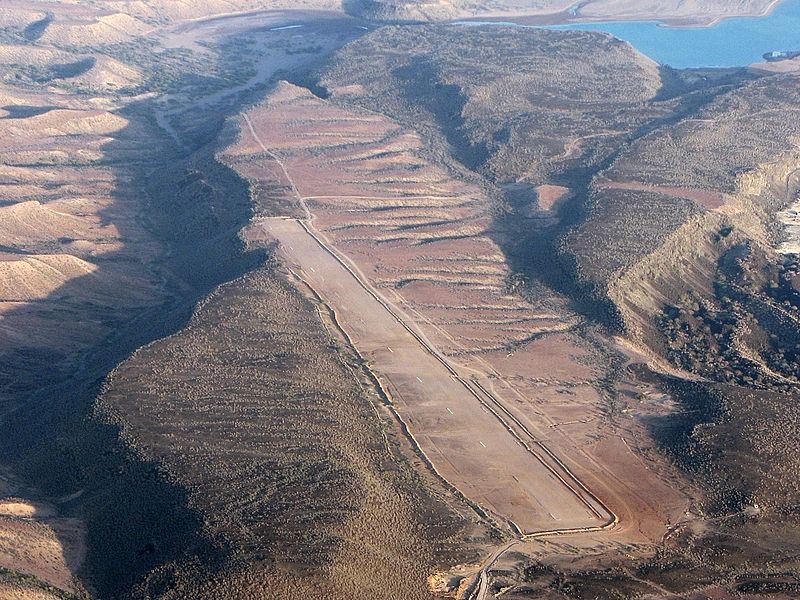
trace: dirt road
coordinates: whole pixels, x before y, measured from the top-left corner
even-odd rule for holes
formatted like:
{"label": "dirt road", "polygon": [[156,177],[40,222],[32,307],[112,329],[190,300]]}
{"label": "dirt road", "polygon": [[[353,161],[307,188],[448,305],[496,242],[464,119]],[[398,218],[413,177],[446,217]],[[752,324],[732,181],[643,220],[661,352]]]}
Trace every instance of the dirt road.
{"label": "dirt road", "polygon": [[500,519],[512,522],[519,533],[526,534],[561,529],[602,526],[609,520],[603,508],[574,489],[576,484],[568,474],[547,464],[503,416],[488,397],[481,398],[480,385],[465,377],[427,345],[422,335],[400,311],[368,289],[343,259],[338,259],[299,221],[292,219],[267,219],[262,225],[281,245],[281,253],[286,263],[332,307],[340,324],[369,364],[395,403],[395,408],[428,458],[442,477],[469,498]]}
{"label": "dirt road", "polygon": [[341,328],[368,363],[419,448],[436,472],[459,492],[521,536],[536,536],[573,531],[596,530],[616,523],[615,517],[497,396],[490,378],[493,374],[453,363],[434,346],[411,318],[373,286],[353,262],[337,250],[323,234],[314,228],[314,216],[285,165],[260,139],[250,119],[244,115],[244,125],[263,151],[280,166],[281,174],[304,209],[305,219],[271,218],[259,222],[266,234],[280,242],[280,252],[286,264],[331,307]]}

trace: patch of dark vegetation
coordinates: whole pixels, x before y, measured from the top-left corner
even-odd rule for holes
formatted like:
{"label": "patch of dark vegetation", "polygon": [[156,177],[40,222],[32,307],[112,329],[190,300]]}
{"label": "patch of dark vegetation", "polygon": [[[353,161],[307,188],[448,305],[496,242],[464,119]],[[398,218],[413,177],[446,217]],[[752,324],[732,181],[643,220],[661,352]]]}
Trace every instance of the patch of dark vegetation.
{"label": "patch of dark vegetation", "polygon": [[774,265],[763,252],[745,243],[731,246],[719,259],[713,296],[686,293],[666,309],[660,320],[659,328],[666,340],[667,354],[675,364],[688,371],[721,382],[790,393],[800,381],[800,367],[798,363],[800,343],[800,306],[790,283],[794,268],[791,261]]}
{"label": "patch of dark vegetation", "polygon": [[520,565],[522,572],[508,578],[509,584],[505,593],[509,598],[532,598],[541,599],[557,597],[579,600],[607,600],[640,597],[653,591],[647,581],[632,577],[626,568],[629,565],[617,565],[601,569],[571,569],[552,566],[536,562],[523,561]]}
{"label": "patch of dark vegetation", "polygon": [[84,74],[92,69],[97,61],[94,57],[88,57],[74,62],[44,65],[15,65],[4,76],[4,80],[11,83],[22,84],[42,85],[50,83],[73,78]]}
{"label": "patch of dark vegetation", "polygon": [[[794,474],[800,466],[795,446],[800,432],[800,414],[797,409],[798,394],[777,394],[741,386],[688,381],[673,377],[657,376],[680,406],[675,414],[651,421],[650,425],[654,435],[675,464],[687,471],[705,490],[703,509],[711,517],[724,520],[722,531],[730,531],[734,540],[746,530],[748,536],[773,542],[788,556],[800,556],[792,533],[800,525],[796,509],[800,488]],[[760,550],[744,547],[735,541],[723,558],[728,561]],[[772,532],[773,524],[783,523],[787,528],[786,532],[776,537]],[[643,372],[642,377],[654,377]]]}
{"label": "patch of dark vegetation", "polygon": [[23,119],[44,114],[54,109],[56,107],[44,106],[9,105],[0,107],[0,108],[8,113],[7,115],[0,118],[9,119]]}
{"label": "patch of dark vegetation", "polygon": [[650,425],[655,437],[661,444],[663,449],[669,453],[672,459],[688,470],[696,470],[700,465],[694,460],[697,458],[691,448],[693,429],[699,425],[711,422],[720,417],[723,406],[723,399],[709,384],[656,373],[643,364],[636,363],[627,367],[638,381],[655,385],[668,391],[677,401],[679,408],[674,414],[650,421]]}
{"label": "patch of dark vegetation", "polygon": [[34,42],[42,36],[54,18],[53,14],[47,12],[46,16],[41,19],[28,24],[22,32],[22,37],[29,42]]}
{"label": "patch of dark vegetation", "polygon": [[800,582],[797,578],[790,575],[787,580],[781,581],[772,579],[764,580],[755,579],[739,583],[736,588],[738,592],[746,594],[769,595],[773,594],[780,595],[800,595]]}

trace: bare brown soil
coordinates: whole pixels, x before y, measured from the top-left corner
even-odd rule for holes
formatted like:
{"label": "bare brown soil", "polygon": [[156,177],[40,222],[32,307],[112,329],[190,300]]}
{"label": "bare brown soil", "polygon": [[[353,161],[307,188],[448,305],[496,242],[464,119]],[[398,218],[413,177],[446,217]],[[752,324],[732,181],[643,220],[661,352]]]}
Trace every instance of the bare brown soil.
{"label": "bare brown soil", "polygon": [[[76,577],[85,557],[85,529],[79,520],[59,516],[57,508],[53,504],[29,499],[31,491],[23,488],[12,478],[3,476],[0,488],[0,567],[30,580],[21,582],[0,574],[0,592],[9,594],[1,596],[24,599],[42,597],[51,598],[58,591],[81,595],[85,590]],[[47,585],[53,588],[48,592]]]}
{"label": "bare brown soil", "polygon": [[730,196],[713,190],[697,189],[652,185],[641,182],[598,181],[596,184],[598,188],[633,190],[658,193],[682,199],[690,200],[707,209],[711,210],[719,208],[724,205]]}
{"label": "bare brown soil", "polygon": [[548,184],[544,184],[536,187],[538,202],[538,208],[542,210],[550,211],[558,208],[560,202],[564,200],[570,193],[570,189],[564,186]]}
{"label": "bare brown soil", "polygon": [[[509,432],[475,434],[494,425],[478,403],[472,413],[470,394],[450,377],[466,379],[483,400],[498,399],[513,430],[532,443],[543,442],[616,513],[624,514],[619,528],[621,539],[659,540],[669,519],[663,511],[681,511],[684,499],[645,467],[619,436],[602,434],[602,399],[592,383],[598,372],[585,364],[585,352],[566,331],[572,326],[563,313],[538,310],[506,290],[508,272],[501,252],[487,234],[489,203],[480,190],[454,178],[424,158],[420,139],[380,115],[348,111],[285,83],[264,104],[247,115],[259,138],[252,137],[246,122],[238,145],[225,152],[232,164],[246,168],[249,177],[275,178],[288,198],[300,196],[313,216],[310,233],[318,232],[319,243],[293,220],[269,219],[248,229],[248,239],[264,239],[264,228],[281,242],[282,253],[300,278],[310,284],[333,307],[356,346],[386,386],[403,420],[438,472],[471,499],[516,522],[525,533],[598,524],[575,521],[582,511],[565,512],[570,496],[551,496],[560,488],[546,472],[541,475],[504,445]],[[528,480],[528,501],[505,494]],[[398,326],[398,315],[424,341],[422,347]],[[455,370],[449,373],[430,358],[430,349]],[[341,272],[345,265],[352,265],[354,276]],[[320,243],[342,259],[339,263]],[[524,475],[514,470],[526,464]],[[581,487],[568,475],[571,487]]]}

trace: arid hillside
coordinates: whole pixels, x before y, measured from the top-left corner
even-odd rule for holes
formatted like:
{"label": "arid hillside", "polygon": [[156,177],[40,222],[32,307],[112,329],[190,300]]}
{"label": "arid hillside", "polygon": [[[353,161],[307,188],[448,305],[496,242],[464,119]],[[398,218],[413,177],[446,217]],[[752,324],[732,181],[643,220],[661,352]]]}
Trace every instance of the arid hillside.
{"label": "arid hillside", "polygon": [[618,39],[595,33],[405,22],[494,17],[545,20],[652,17],[700,25],[730,15],[762,14],[775,3],[716,0],[689,2],[500,2],[384,0],[107,0],[102,2],[6,0],[0,14],[0,597],[35,599],[167,600],[265,598],[408,599],[754,597],[796,595],[800,560],[797,481],[800,315],[797,209],[799,76],[744,69],[677,71],[657,64]]}
{"label": "arid hillside", "polygon": [[[588,220],[565,240],[564,251],[575,255],[579,273],[613,301],[626,334],[674,370],[704,383],[680,389],[685,407],[699,412],[688,446],[691,458],[686,461],[710,483],[709,507],[721,513],[759,508],[760,529],[751,523],[739,524],[752,539],[769,538],[777,554],[785,553],[785,541],[798,527],[795,519],[797,455],[792,442],[798,437],[796,406],[798,392],[796,258],[780,249],[792,245],[780,216],[793,207],[797,197],[798,133],[794,118],[798,103],[798,78],[790,75],[764,78],[722,95],[702,111],[633,143],[607,170],[595,177]],[[597,239],[607,239],[611,228],[614,242],[598,254]],[[783,523],[781,536],[768,533],[772,523]]]}
{"label": "arid hillside", "polygon": [[763,15],[776,4],[772,0],[755,0],[742,2],[737,0],[699,0],[688,2],[677,0],[649,0],[644,2],[629,0],[592,0],[577,3],[572,0],[502,0],[498,2],[475,0],[355,0],[352,4],[354,10],[365,16],[390,21],[418,21],[447,20],[457,18],[526,18],[535,22],[561,22],[575,20],[625,19],[646,20],[654,19],[685,24],[707,25],[726,17]]}
{"label": "arid hillside", "polygon": [[[133,583],[177,547],[192,546],[201,525],[182,502],[185,495],[146,465],[93,410],[99,384],[114,366],[137,347],[173,331],[187,318],[194,303],[214,286],[263,261],[263,253],[246,254],[237,233],[251,215],[246,185],[214,159],[215,140],[228,113],[269,79],[280,56],[293,65],[305,64],[354,35],[353,27],[330,27],[323,18],[317,45],[280,31],[253,40],[245,37],[254,28],[286,24],[285,13],[263,13],[256,24],[234,20],[220,34],[204,32],[204,47],[185,51],[158,44],[181,43],[172,29],[180,13],[159,21],[139,2],[140,12],[82,3],[6,2],[0,11],[0,62],[3,72],[0,88],[0,222],[0,383],[1,463],[20,480],[0,490],[4,507],[0,559],[2,594],[23,598],[60,597],[87,589],[106,597],[130,593]],[[216,6],[194,2],[191,17],[208,16],[213,9],[231,13],[255,7],[226,2]],[[147,516],[158,512],[170,516],[169,531]],[[207,118],[185,124],[200,109]],[[246,56],[235,50],[239,43],[251,48]],[[182,29],[188,37],[196,28],[191,22]],[[130,529],[117,530],[119,522],[133,523]]]}
{"label": "arid hillside", "polygon": [[[622,334],[631,364],[628,371],[638,386],[656,385],[678,411],[645,419],[651,440],[679,463],[701,489],[695,509],[711,519],[688,517],[668,535],[691,547],[720,543],[745,531],[770,551],[740,546],[725,560],[704,554],[696,557],[695,581],[741,576],[740,561],[765,561],[772,551],[789,570],[796,568],[791,533],[774,537],[772,526],[785,520],[796,493],[790,474],[796,467],[792,446],[757,438],[756,431],[773,421],[779,436],[798,437],[794,427],[794,262],[781,258],[781,217],[795,198],[796,132],[789,126],[796,103],[793,75],[756,78],[745,72],[677,72],[657,67],[628,47],[601,35],[444,27],[406,29],[394,27],[346,46],[318,78],[333,104],[385,114],[422,134],[421,156],[447,166],[449,172],[482,186],[494,221],[489,230],[514,271],[507,277],[528,299],[553,305],[561,293]],[[410,221],[402,228],[389,221],[393,207],[375,221],[341,212],[342,199],[311,198],[308,206],[323,215],[323,227],[335,211],[337,225],[325,233],[339,248],[363,243],[399,229],[390,241],[431,235],[426,221]],[[376,280],[409,303],[418,277]],[[359,264],[379,263],[364,272],[388,272],[379,250],[354,250],[347,253]],[[278,145],[273,149],[292,173],[296,150]],[[432,321],[453,336],[453,321]],[[341,162],[318,151],[314,160]],[[637,411],[656,396],[641,395]],[[783,419],[763,407],[768,398]],[[461,342],[474,343],[475,325]],[[635,365],[645,361],[661,376]],[[299,195],[317,195],[300,184]],[[274,123],[266,136],[281,136]],[[379,230],[362,236],[367,223]],[[477,233],[464,232],[458,238],[471,240]],[[742,410],[748,404],[762,407],[752,412]],[[515,347],[515,355],[524,356],[524,345]],[[372,210],[361,202],[355,213]],[[724,449],[738,448],[734,457]]]}
{"label": "arid hillside", "polygon": [[487,531],[477,524],[473,513],[450,498],[435,479],[412,468],[416,461],[390,417],[377,407],[382,403],[343,346],[324,329],[325,309],[290,286],[273,264],[217,289],[197,310],[189,326],[177,334],[141,349],[113,373],[99,409],[122,426],[123,437],[135,448],[159,463],[189,494],[188,505],[202,516],[205,531],[214,538],[215,552],[187,548],[136,588],[132,598],[169,597],[259,598],[265,587],[280,590],[280,598],[431,598],[426,578],[437,571],[476,559],[476,552],[462,542],[467,537],[484,544]]}
{"label": "arid hillside", "polygon": [[378,109],[418,128],[429,128],[432,136],[444,134],[456,157],[471,169],[482,171],[499,182],[527,182],[534,186],[553,176],[553,172],[606,153],[619,139],[665,110],[652,102],[662,86],[658,65],[625,43],[605,35],[538,30],[522,31],[511,28],[451,26],[447,27],[389,28],[345,47],[320,81],[338,100]]}

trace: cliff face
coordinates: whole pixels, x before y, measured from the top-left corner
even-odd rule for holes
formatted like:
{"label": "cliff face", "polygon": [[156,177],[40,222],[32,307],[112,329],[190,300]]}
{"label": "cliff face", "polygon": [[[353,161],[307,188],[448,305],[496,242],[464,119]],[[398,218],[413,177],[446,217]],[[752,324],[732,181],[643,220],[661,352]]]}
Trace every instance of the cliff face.
{"label": "cliff face", "polygon": [[743,245],[763,253],[772,261],[780,260],[774,251],[779,233],[776,213],[790,203],[797,193],[800,183],[797,171],[800,166],[800,152],[788,151],[779,160],[758,166],[753,170],[736,177],[736,192],[730,196],[725,205],[717,209],[694,214],[667,237],[659,247],[619,275],[609,279],[607,296],[619,307],[627,335],[646,345],[659,346],[658,320],[665,306],[673,304],[689,292],[710,298],[714,296],[720,260],[736,246]]}
{"label": "cliff face", "polygon": [[706,300],[720,295],[723,282],[732,285],[738,271],[752,265],[752,283],[736,281],[735,286],[748,288],[747,294],[761,294],[771,275],[754,273],[766,264],[778,269],[781,259],[776,253],[779,231],[776,214],[795,200],[798,159],[797,142],[800,132],[792,117],[800,94],[800,84],[795,76],[760,79],[719,96],[703,110],[658,129],[627,146],[608,167],[591,180],[586,219],[563,239],[562,253],[575,262],[578,281],[598,299],[608,299],[618,308],[621,327],[630,337],[660,356],[669,355],[667,334],[664,330],[664,310],[689,302],[687,294]]}

